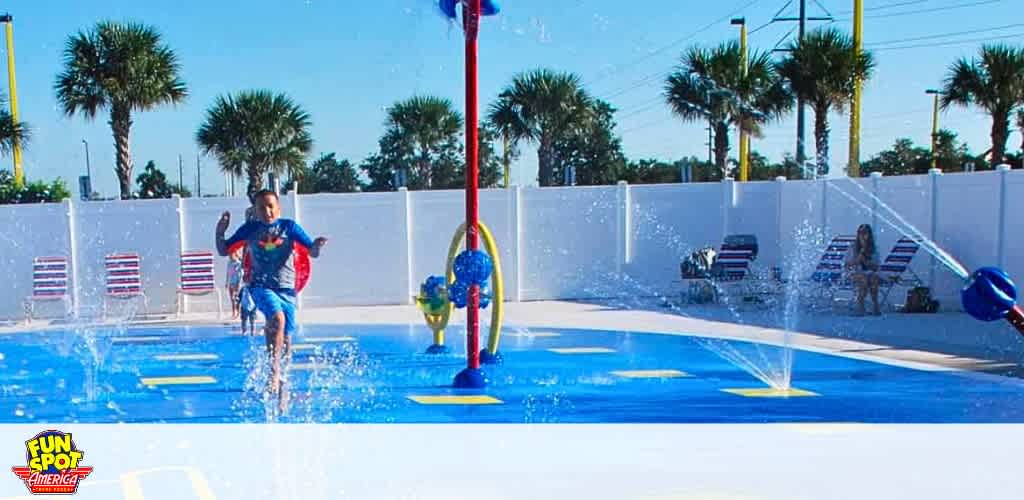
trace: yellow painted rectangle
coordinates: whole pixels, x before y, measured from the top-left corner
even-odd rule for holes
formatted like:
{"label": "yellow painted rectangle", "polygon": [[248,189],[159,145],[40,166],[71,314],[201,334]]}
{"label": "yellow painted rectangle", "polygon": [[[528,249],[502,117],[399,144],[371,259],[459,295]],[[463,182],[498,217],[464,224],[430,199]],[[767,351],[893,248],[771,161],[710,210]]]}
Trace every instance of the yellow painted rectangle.
{"label": "yellow painted rectangle", "polygon": [[168,338],[163,336],[132,336],[128,337],[115,337],[112,339],[112,343],[121,343],[142,342],[146,342],[159,341]]}
{"label": "yellow painted rectangle", "polygon": [[510,333],[502,333],[503,336],[511,337],[534,338],[549,338],[560,337],[561,335],[560,333],[552,332],[514,332]]}
{"label": "yellow painted rectangle", "polygon": [[502,401],[493,397],[484,395],[468,395],[464,396],[456,395],[442,395],[432,396],[414,395],[406,397],[411,400],[423,405],[475,405],[502,404]]}
{"label": "yellow painted rectangle", "polygon": [[547,350],[560,354],[588,354],[611,353],[617,352],[613,349],[602,347],[575,347],[573,348],[552,348]]}
{"label": "yellow painted rectangle", "polygon": [[303,371],[314,371],[320,369],[325,368],[330,365],[318,363],[297,363],[290,365],[290,370]]}
{"label": "yellow painted rectangle", "polygon": [[355,337],[347,336],[338,336],[334,337],[305,337],[303,340],[308,343],[318,343],[341,342],[347,342],[356,341]]}
{"label": "yellow painted rectangle", "polygon": [[690,377],[690,374],[678,370],[668,369],[653,369],[651,370],[628,370],[612,371],[611,373],[615,375],[627,378],[671,378]]}
{"label": "yellow painted rectangle", "polygon": [[769,388],[750,388],[728,389],[721,389],[725,392],[747,397],[767,397],[776,398],[820,396],[813,392],[795,388],[785,389]]}
{"label": "yellow painted rectangle", "polygon": [[209,376],[173,376],[171,377],[146,377],[139,379],[143,384],[149,386],[174,385],[186,385],[209,384],[216,383],[216,378]]}
{"label": "yellow painted rectangle", "polygon": [[215,354],[208,354],[196,353],[194,354],[167,354],[154,356],[154,359],[160,361],[192,361],[215,360],[219,359],[219,356]]}

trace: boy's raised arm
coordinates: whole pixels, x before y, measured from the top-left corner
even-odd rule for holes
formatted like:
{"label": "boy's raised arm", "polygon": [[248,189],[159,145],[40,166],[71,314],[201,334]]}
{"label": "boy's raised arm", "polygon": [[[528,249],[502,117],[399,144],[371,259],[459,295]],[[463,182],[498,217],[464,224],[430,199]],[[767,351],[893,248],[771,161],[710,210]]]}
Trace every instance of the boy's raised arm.
{"label": "boy's raised arm", "polygon": [[241,239],[245,237],[250,225],[248,222],[244,224],[229,238],[225,240],[224,235],[230,223],[230,213],[225,211],[220,218],[216,227],[216,244],[217,250],[220,256],[226,256],[229,254],[230,246],[236,243]]}

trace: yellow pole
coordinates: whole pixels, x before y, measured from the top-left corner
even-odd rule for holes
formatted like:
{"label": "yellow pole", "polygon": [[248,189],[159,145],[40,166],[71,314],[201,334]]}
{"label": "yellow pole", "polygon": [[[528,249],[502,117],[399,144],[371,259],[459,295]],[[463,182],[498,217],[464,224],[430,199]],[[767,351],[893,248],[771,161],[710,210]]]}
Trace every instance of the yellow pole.
{"label": "yellow pole", "polygon": [[[6,26],[6,38],[8,62],[9,92],[12,121],[16,126],[19,122],[15,70],[14,46],[13,37],[13,17],[8,14],[0,17],[0,21],[4,22]],[[22,169],[21,150],[17,138],[15,138],[13,150],[14,172],[15,185],[19,187],[23,185],[24,181],[24,174]]]}
{"label": "yellow pole", "polygon": [[931,139],[931,149],[932,157],[931,168],[934,169],[938,168],[937,140],[938,136],[939,99],[939,92],[934,92],[933,111],[933,119]]}
{"label": "yellow pole", "polygon": [[[860,129],[862,82],[858,77],[855,82],[853,99],[851,105],[849,140],[848,176],[853,177],[860,177],[859,159],[860,155]],[[855,55],[859,56],[862,50],[863,6],[863,0],[854,0],[853,38]]]}
{"label": "yellow pole", "polygon": [[[740,164],[740,170],[739,181],[746,182],[749,178],[749,138],[748,134],[744,128],[743,120],[741,120],[740,127],[740,142],[739,146]],[[742,74],[744,78],[747,76],[748,68],[747,39],[747,28],[744,20],[741,24],[741,35],[740,39],[741,51],[741,62]]]}

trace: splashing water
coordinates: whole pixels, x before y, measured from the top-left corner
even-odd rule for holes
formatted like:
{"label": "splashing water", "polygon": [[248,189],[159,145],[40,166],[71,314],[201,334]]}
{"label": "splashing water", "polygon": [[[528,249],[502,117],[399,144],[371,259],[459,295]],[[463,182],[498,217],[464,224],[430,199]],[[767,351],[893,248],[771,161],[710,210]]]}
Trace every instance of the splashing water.
{"label": "splashing water", "polygon": [[[778,355],[776,347],[769,347],[757,341],[748,345],[714,338],[695,336],[691,337],[697,344],[746,372],[768,386],[779,389],[789,389],[792,376],[792,357],[791,338],[788,332],[778,341],[782,352]],[[581,284],[585,295],[594,298],[609,299],[614,307],[633,309],[651,308],[653,299],[677,316],[693,317],[669,299],[655,286],[625,272],[613,272],[598,272],[598,278]],[[696,249],[679,231],[664,223],[654,209],[634,205],[632,215],[634,224],[642,224],[652,229],[647,238],[655,238],[658,246],[674,257],[686,256]],[[711,282],[716,288],[717,294],[732,323],[746,324],[740,306],[727,289]],[[611,205],[599,201],[590,206],[581,215],[585,218],[594,218],[606,223],[600,209],[608,209]],[[568,276],[594,276],[595,269],[584,269],[584,265],[578,265],[574,271],[567,273]],[[541,252],[554,253],[554,248],[542,248]]]}
{"label": "splashing water", "polygon": [[845,178],[851,183],[858,187],[863,193],[888,212],[892,219],[880,214],[831,182],[826,181],[826,184],[855,204],[870,213],[877,215],[880,220],[903,234],[913,237],[920,245],[924,249],[946,267],[963,280],[967,280],[970,274],[968,270],[951,255],[926,236],[875,195],[849,178]]}

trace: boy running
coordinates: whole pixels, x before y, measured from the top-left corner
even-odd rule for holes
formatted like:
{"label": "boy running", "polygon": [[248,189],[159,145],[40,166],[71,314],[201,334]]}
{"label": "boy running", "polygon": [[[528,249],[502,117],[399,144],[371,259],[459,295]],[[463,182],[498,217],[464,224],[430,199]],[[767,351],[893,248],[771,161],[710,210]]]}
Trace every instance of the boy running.
{"label": "boy running", "polygon": [[246,222],[227,241],[223,236],[230,223],[230,213],[224,211],[216,227],[216,245],[221,256],[227,256],[230,248],[239,243],[244,243],[251,260],[251,275],[246,287],[257,307],[266,320],[266,343],[271,359],[270,394],[278,393],[280,411],[285,411],[286,399],[280,371],[282,357],[287,356],[289,348],[288,337],[295,332],[295,293],[296,274],[293,251],[293,245],[298,244],[308,248],[310,257],[317,258],[328,239],[321,237],[314,240],[293,220],[280,218],[280,207],[278,195],[272,190],[262,190],[253,196],[255,219]]}

